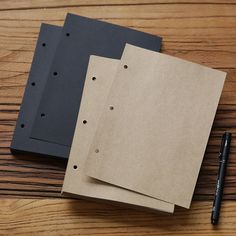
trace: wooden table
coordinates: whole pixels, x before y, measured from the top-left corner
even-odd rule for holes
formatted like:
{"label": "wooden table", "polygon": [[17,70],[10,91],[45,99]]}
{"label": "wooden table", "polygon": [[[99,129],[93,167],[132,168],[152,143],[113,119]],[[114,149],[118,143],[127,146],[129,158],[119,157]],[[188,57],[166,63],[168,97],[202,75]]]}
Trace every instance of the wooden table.
{"label": "wooden table", "polygon": [[[236,1],[230,0],[208,0],[204,1],[190,0],[115,0],[111,1],[103,0],[76,0],[40,0],[0,0],[0,7],[0,235],[96,235],[100,234],[115,235],[236,235],[236,139],[233,139],[220,223],[217,227],[213,228],[210,223],[210,215],[218,165],[218,150],[222,133],[226,128],[236,136]],[[39,30],[40,24],[44,22],[58,25],[62,25],[67,12],[79,14],[126,26],[150,33],[162,36],[163,42],[162,49],[164,53],[186,59],[228,72],[228,76],[220,102],[201,170],[194,196],[194,200],[190,210],[177,208],[174,215],[142,212],[121,207],[110,206],[109,204],[61,198],[60,193],[66,164],[62,161],[23,155],[14,157],[10,153],[9,147],[28,75]]]}

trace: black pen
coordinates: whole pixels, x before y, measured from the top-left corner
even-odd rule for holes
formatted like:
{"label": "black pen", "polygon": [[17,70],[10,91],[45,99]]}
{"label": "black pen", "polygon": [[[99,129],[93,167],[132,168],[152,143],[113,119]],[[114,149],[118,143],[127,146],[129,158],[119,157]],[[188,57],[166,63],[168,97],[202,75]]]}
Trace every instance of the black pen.
{"label": "black pen", "polygon": [[218,174],[216,187],[215,192],[214,200],[213,205],[212,213],[211,218],[211,222],[214,226],[215,225],[218,223],[220,211],[222,196],[223,198],[224,181],[226,173],[226,170],[229,153],[231,140],[231,133],[227,132],[225,132],[222,138],[221,146],[219,156],[220,161]]}

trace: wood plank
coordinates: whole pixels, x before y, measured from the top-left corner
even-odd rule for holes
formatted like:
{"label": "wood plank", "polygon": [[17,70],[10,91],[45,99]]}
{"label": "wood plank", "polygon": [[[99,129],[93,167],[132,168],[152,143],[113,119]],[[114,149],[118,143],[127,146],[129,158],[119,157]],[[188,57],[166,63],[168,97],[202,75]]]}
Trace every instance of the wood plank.
{"label": "wood plank", "polygon": [[0,235],[69,235],[122,235],[191,235],[204,235],[208,236],[215,235],[235,235],[236,229],[236,203],[232,201],[228,201],[223,203],[219,225],[214,228],[210,223],[210,215],[212,204],[211,202],[194,202],[189,210],[177,208],[175,215],[170,215],[156,212],[154,213],[143,212],[122,207],[117,207],[102,203],[95,203],[83,200],[62,200],[48,199],[44,200],[28,199],[4,199],[0,201]]}
{"label": "wood plank", "polygon": [[93,6],[116,5],[140,5],[173,4],[177,3],[180,4],[184,4],[188,3],[197,4],[223,4],[221,5],[230,4],[235,4],[235,0],[204,0],[200,1],[194,0],[187,0],[189,1],[183,0],[112,0],[114,1],[106,0],[102,0],[98,1],[94,0],[79,0],[81,1],[73,0],[62,0],[58,1],[52,0],[19,0],[21,1],[14,0],[8,1],[10,0],[1,0],[0,10],[25,9],[48,8],[57,8],[72,7]]}

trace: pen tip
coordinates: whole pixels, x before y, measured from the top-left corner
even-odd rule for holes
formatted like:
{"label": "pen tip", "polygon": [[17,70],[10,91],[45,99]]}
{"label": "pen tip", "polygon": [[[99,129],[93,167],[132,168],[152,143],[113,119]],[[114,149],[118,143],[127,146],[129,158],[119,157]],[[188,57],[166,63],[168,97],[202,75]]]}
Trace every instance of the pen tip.
{"label": "pen tip", "polygon": [[213,218],[211,222],[212,224],[213,225],[217,225],[218,221],[214,219]]}

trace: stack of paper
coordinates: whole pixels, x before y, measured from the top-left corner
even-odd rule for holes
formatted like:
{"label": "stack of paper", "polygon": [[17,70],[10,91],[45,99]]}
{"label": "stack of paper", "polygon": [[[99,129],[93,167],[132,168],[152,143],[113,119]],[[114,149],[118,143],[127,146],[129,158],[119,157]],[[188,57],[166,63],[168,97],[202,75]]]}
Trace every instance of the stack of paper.
{"label": "stack of paper", "polygon": [[42,25],[31,69],[15,131],[11,147],[12,152],[27,152],[41,154],[48,156],[54,156],[67,159],[69,155],[82,95],[83,87],[90,55],[94,54],[100,56],[119,59],[127,42],[150,50],[159,51],[161,47],[161,38],[153,35],[116,25],[72,14],[67,14],[63,28],[45,24]]}
{"label": "stack of paper", "polygon": [[[45,51],[50,45],[43,45],[40,38],[37,47],[38,52],[34,59],[20,114],[18,120],[12,147],[16,151],[25,151],[62,157],[66,157],[70,151],[62,192],[64,194],[125,204],[134,207],[156,210],[173,213],[175,204],[189,209],[219,100],[223,87],[226,73],[174,57],[157,52],[160,48],[160,38],[136,31],[105,23],[69,14],[63,28],[58,45],[52,47],[48,52],[47,63],[40,63],[41,57],[47,55]],[[38,72],[45,69],[39,88],[33,84],[39,77]],[[30,116],[29,125],[21,126],[22,119]],[[32,105],[37,106],[28,113]],[[34,96],[36,101],[29,101]],[[55,28],[55,33],[61,30]],[[21,136],[25,142],[19,140]]]}
{"label": "stack of paper", "polygon": [[[140,205],[135,200],[136,193],[144,194],[142,202],[150,203],[148,197],[152,197],[158,203],[168,207],[176,205],[189,208],[203,157],[225,78],[225,73],[190,62],[159,53],[126,44],[121,60],[117,61],[91,56],[85,84],[81,108],[78,119],[62,192],[123,202],[121,195],[128,203]],[[101,180],[111,185],[96,181],[90,177]],[[124,193],[131,194],[127,198]]]}

